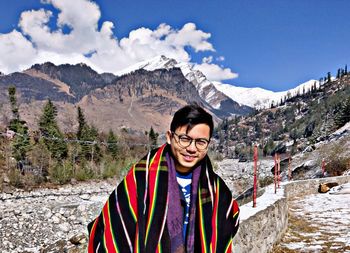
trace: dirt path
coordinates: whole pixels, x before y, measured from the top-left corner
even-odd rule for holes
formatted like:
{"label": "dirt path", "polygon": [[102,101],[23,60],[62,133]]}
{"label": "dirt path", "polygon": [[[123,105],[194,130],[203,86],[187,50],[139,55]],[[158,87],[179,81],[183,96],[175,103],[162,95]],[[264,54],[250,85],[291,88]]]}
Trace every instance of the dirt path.
{"label": "dirt path", "polygon": [[289,204],[289,223],[287,231],[279,245],[273,249],[273,253],[306,252],[350,252],[350,194],[342,194],[336,195],[335,194],[315,194],[300,198],[293,199]]}

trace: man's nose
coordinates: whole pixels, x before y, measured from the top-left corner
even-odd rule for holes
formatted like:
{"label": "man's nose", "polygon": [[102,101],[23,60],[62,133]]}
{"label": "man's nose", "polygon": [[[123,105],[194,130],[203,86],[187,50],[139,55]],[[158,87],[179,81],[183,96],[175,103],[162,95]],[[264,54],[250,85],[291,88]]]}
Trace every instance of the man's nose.
{"label": "man's nose", "polygon": [[195,141],[193,140],[190,145],[186,148],[188,152],[196,152],[197,150],[195,143]]}

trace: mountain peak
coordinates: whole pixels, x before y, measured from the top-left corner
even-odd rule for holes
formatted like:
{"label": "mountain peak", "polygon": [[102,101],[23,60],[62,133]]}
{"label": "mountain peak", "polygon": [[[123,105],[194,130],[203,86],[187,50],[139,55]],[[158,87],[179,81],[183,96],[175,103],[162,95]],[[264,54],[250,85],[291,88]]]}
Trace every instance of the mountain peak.
{"label": "mountain peak", "polygon": [[143,69],[149,71],[153,71],[159,69],[170,69],[175,67],[178,63],[175,59],[169,58],[163,55],[159,55],[155,57],[148,60],[145,60],[137,63],[118,72],[115,74],[119,76],[130,73],[139,69]]}
{"label": "mountain peak", "polygon": [[56,65],[51,62],[47,62],[43,63],[40,63],[42,64],[38,63],[33,65],[28,69],[27,70],[33,69],[36,70],[40,70],[44,68],[44,69],[53,67],[57,67]]}

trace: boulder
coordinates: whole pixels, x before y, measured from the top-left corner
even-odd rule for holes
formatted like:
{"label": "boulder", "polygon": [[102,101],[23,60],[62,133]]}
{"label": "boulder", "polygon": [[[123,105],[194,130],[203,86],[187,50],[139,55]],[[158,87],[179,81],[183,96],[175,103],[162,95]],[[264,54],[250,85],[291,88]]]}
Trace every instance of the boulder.
{"label": "boulder", "polygon": [[318,192],[321,193],[326,193],[333,187],[338,186],[338,183],[333,182],[331,183],[322,183],[319,185]]}
{"label": "boulder", "polygon": [[85,234],[77,234],[75,235],[68,240],[72,243],[72,244],[77,245],[83,244],[87,242],[87,238]]}

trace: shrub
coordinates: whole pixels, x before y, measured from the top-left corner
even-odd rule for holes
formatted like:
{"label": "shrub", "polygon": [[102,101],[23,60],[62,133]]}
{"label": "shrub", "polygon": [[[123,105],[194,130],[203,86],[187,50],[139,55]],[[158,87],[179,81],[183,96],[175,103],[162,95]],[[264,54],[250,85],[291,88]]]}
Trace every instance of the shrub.
{"label": "shrub", "polygon": [[57,162],[50,167],[49,171],[49,175],[52,182],[62,184],[69,182],[72,177],[73,171],[73,166],[69,161],[65,160],[61,162]]}
{"label": "shrub", "polygon": [[102,163],[101,164],[101,169],[102,175],[101,175],[103,179],[104,179],[117,176],[118,169],[120,165],[120,162],[111,159],[107,159]]}
{"label": "shrub", "polygon": [[323,163],[322,162],[322,159],[325,159],[326,166],[325,167],[326,172],[331,176],[338,176],[343,174],[346,170],[350,169],[350,158],[347,154],[347,148],[346,150],[347,144],[348,146],[346,139],[342,141],[334,144],[324,148],[321,152],[321,155],[319,160],[319,164]]}
{"label": "shrub", "polygon": [[94,170],[89,162],[83,161],[80,167],[78,167],[75,173],[75,178],[79,181],[85,181],[91,179],[95,177],[95,173]]}
{"label": "shrub", "polygon": [[268,177],[260,178],[259,179],[259,185],[260,187],[264,187],[273,183],[274,183],[274,177],[270,176],[266,176]]}
{"label": "shrub", "polygon": [[22,187],[23,185],[21,178],[21,175],[19,170],[15,168],[11,168],[9,171],[8,175],[10,182],[11,185],[15,187]]}
{"label": "shrub", "polygon": [[326,164],[325,169],[327,173],[331,176],[339,176],[343,174],[346,170],[350,169],[350,158],[342,157],[333,157],[333,159],[329,160]]}

